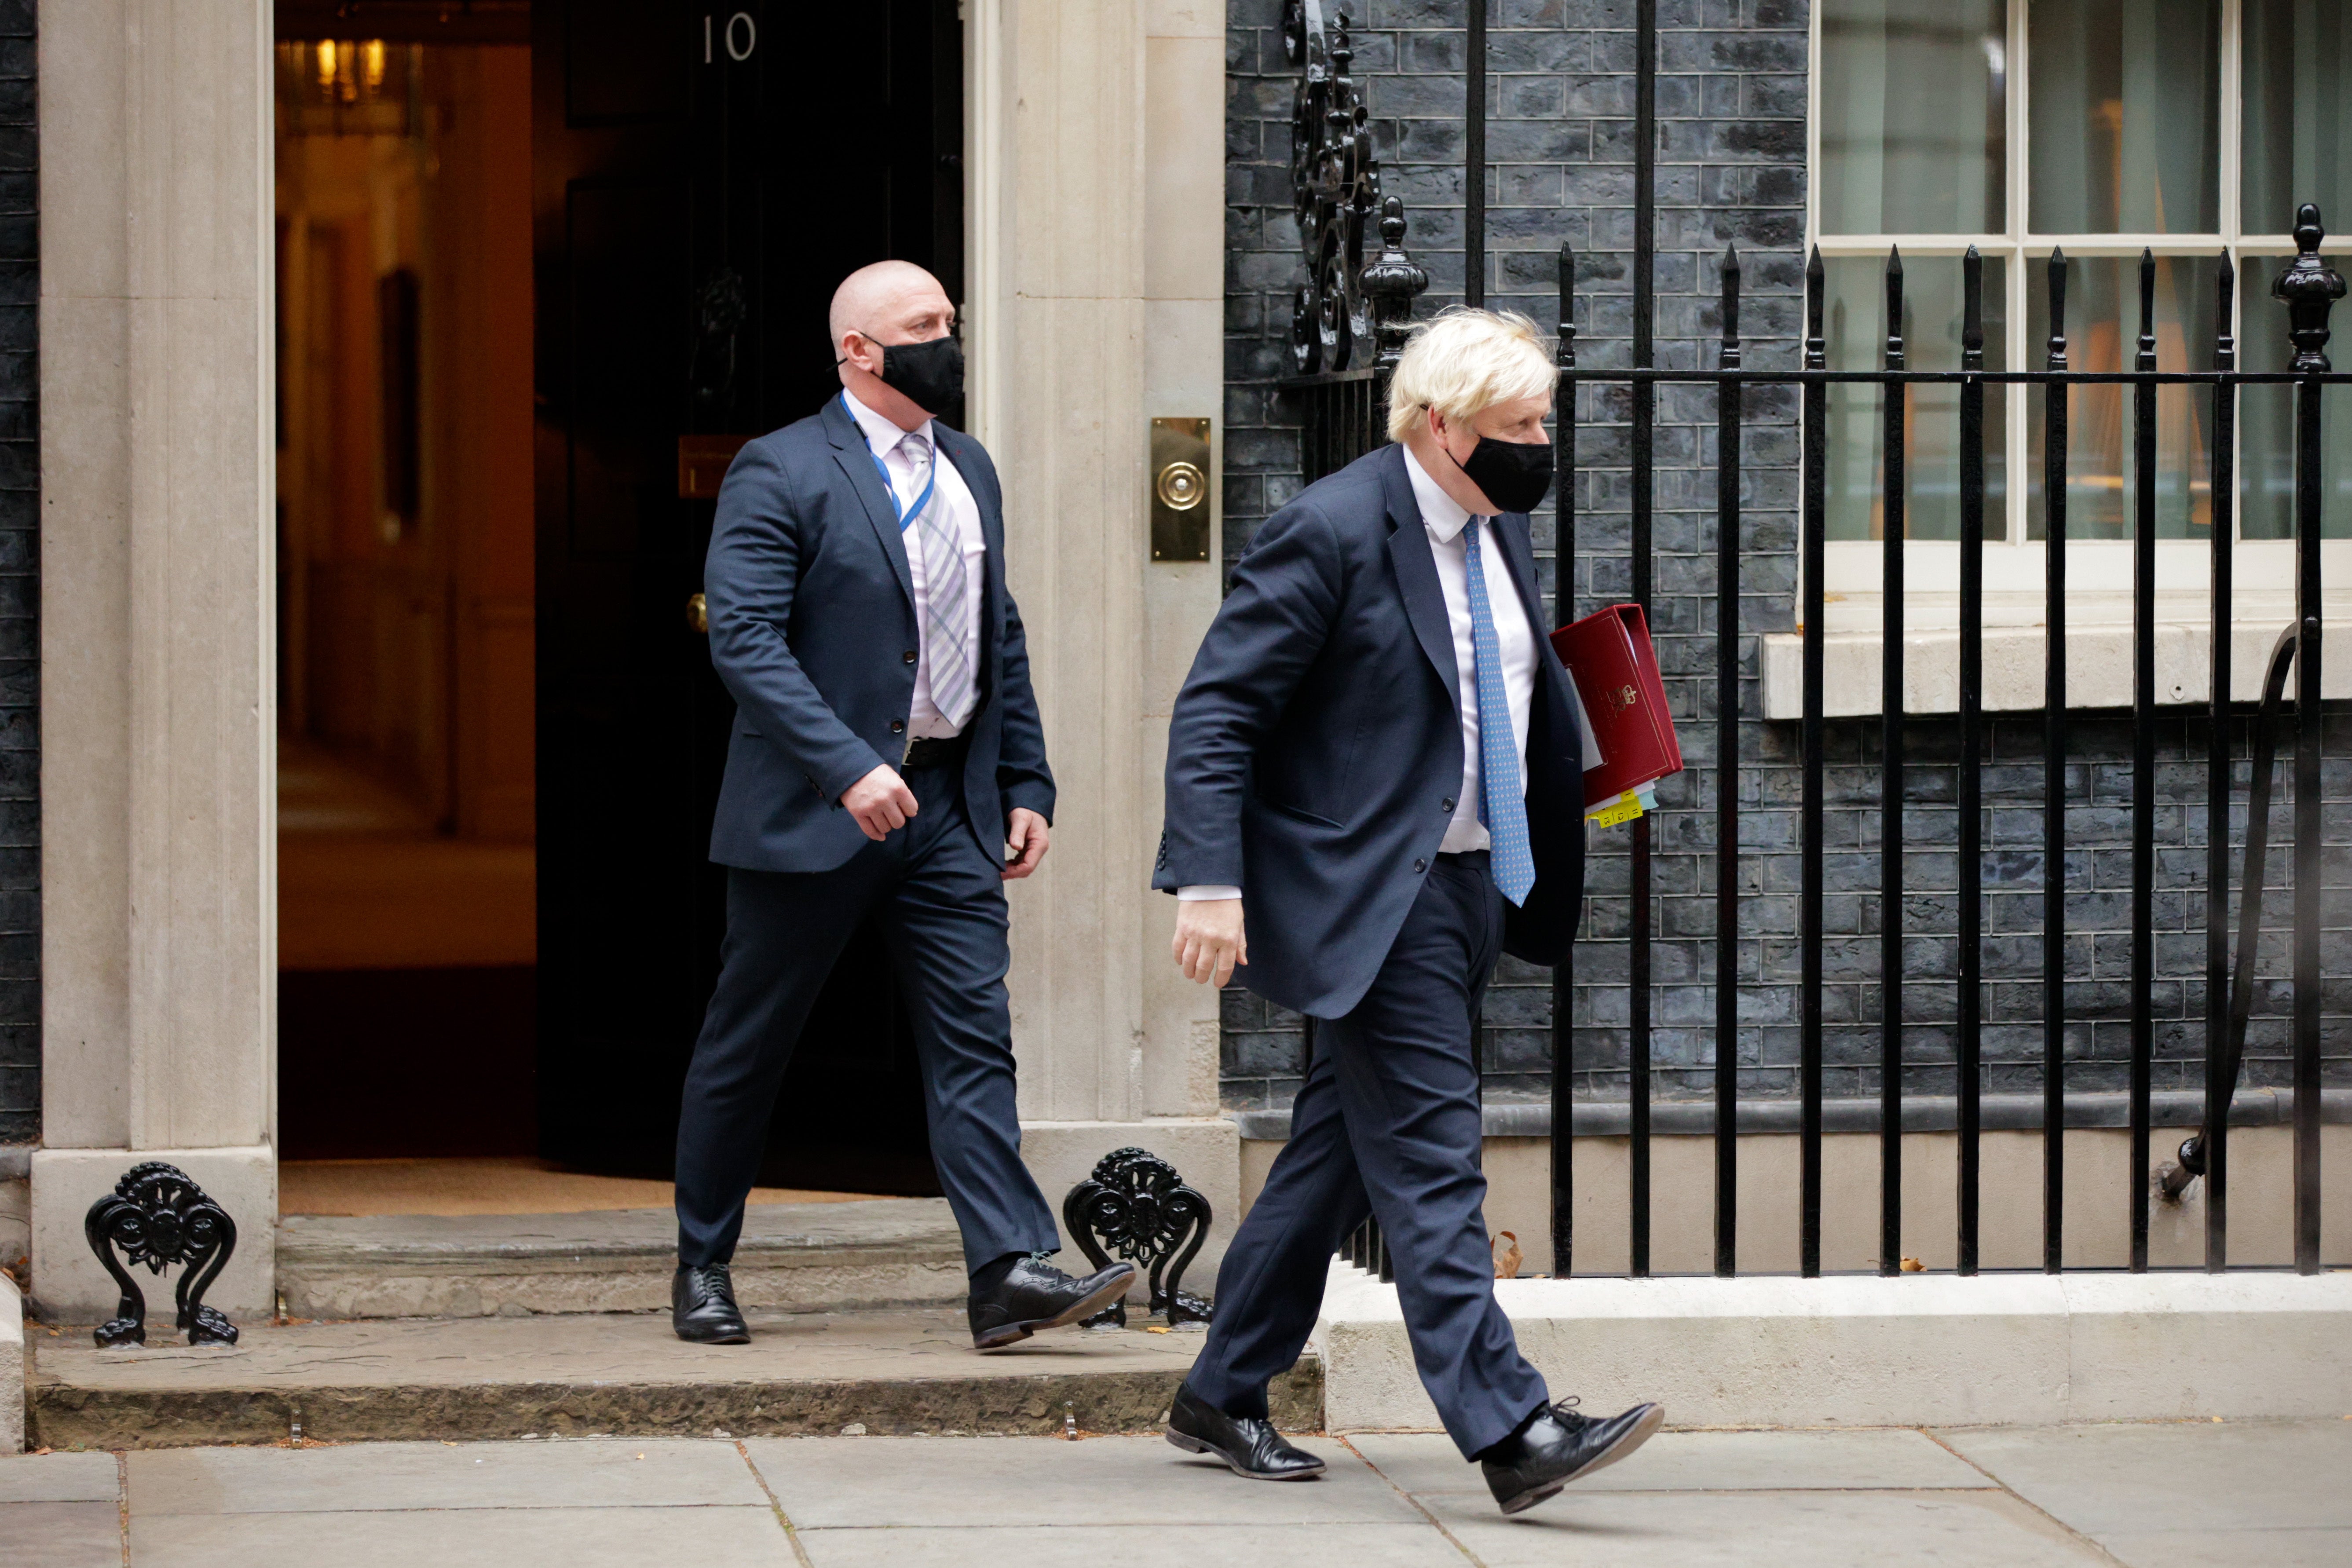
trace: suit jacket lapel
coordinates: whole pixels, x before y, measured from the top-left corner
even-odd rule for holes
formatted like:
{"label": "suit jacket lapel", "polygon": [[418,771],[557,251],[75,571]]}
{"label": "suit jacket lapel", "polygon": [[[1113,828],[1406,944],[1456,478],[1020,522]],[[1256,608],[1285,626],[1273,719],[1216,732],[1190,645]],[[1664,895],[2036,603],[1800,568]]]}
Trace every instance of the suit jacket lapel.
{"label": "suit jacket lapel", "polygon": [[1434,564],[1433,551],[1405,469],[1402,447],[1393,447],[1383,457],[1383,486],[1391,530],[1388,544],[1410,622],[1425,654],[1441,679],[1458,716],[1461,707],[1453,632]]}
{"label": "suit jacket lapel", "polygon": [[823,426],[835,450],[836,463],[865,510],[906,596],[911,613],[914,601],[909,561],[893,500],[884,489],[882,478],[861,430],[837,396],[828,400],[823,411]]}

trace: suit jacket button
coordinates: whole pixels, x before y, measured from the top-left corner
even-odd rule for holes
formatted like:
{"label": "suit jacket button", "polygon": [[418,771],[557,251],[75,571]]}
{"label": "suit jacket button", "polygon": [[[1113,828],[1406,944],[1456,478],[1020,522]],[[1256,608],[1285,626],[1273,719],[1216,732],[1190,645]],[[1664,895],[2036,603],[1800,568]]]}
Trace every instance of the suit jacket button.
{"label": "suit jacket button", "polygon": [[1424,858],[1416,858],[1413,864],[1413,868],[1416,873],[1424,873],[1428,868],[1428,861]]}
{"label": "suit jacket button", "polygon": [[918,650],[908,649],[902,653],[902,661],[905,665],[912,666],[918,663]]}
{"label": "suit jacket button", "polygon": [[1441,811],[1450,814],[1454,811],[1456,805],[1455,800],[1450,796],[1442,800],[1441,805]]}
{"label": "suit jacket button", "polygon": [[889,728],[892,734],[903,733],[906,727],[906,721],[899,720],[893,720]]}

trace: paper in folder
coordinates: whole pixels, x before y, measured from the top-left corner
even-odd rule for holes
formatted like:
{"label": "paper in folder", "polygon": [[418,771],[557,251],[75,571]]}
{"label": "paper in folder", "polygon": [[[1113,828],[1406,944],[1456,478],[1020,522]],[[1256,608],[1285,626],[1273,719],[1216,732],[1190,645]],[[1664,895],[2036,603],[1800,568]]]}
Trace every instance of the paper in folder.
{"label": "paper in folder", "polygon": [[1571,677],[1586,739],[1584,784],[1589,817],[1604,826],[1615,826],[1655,808],[1654,784],[1684,765],[1643,612],[1639,605],[1624,604],[1609,607],[1551,633],[1553,646]]}

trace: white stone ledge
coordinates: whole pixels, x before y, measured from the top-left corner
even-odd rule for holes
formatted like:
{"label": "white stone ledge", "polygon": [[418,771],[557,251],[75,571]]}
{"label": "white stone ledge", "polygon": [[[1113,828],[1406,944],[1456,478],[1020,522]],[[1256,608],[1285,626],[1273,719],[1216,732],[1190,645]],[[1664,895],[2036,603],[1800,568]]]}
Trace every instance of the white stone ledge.
{"label": "white stone ledge", "polygon": [[[1591,1412],[1656,1399],[1675,1426],[1928,1426],[2179,1418],[2318,1416],[2352,1415],[2352,1271],[2306,1277],[2274,1272],[1869,1277],[1501,1280],[1496,1289],[1526,1354],[1544,1373],[1555,1398],[1579,1394]],[[1335,1260],[1314,1342],[1324,1362],[1327,1421],[1331,1431],[1428,1430],[1440,1425],[1415,1373],[1394,1288]]]}
{"label": "white stone ledge", "polygon": [[[2124,709],[2134,702],[2132,627],[2127,621],[2069,625],[2066,636],[2066,704],[2070,710]],[[1986,626],[1982,643],[1983,709],[1987,712],[2040,710],[2044,705],[2047,627],[2032,626]],[[1884,636],[1875,628],[1823,632],[1824,717],[1872,716],[1882,711]],[[1958,712],[1959,633],[1957,626],[1933,626],[1905,635],[1904,710],[1925,716]],[[2156,628],[2155,682],[2158,706],[2199,705],[2210,700],[2210,623],[2158,622]],[[1802,636],[1783,632],[1762,637],[1761,668],[1765,717],[1769,721],[1802,718]],[[2258,701],[2271,648],[2292,610],[2274,622],[2236,624],[2231,641],[2232,699],[2246,703]],[[2323,697],[2352,698],[2352,660],[2323,658]],[[2332,625],[2324,635],[2338,647]]]}
{"label": "white stone ledge", "polygon": [[22,1452],[26,1421],[26,1400],[29,1384],[24,1371],[26,1367],[21,1302],[16,1288],[8,1276],[0,1274],[0,1457]]}

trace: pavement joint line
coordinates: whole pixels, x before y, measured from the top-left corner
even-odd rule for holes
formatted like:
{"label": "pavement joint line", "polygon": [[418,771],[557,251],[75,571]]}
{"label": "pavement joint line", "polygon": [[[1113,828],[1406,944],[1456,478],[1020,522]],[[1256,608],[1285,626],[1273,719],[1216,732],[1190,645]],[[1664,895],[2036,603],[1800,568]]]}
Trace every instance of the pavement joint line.
{"label": "pavement joint line", "polygon": [[736,1439],[732,1445],[742,1459],[755,1482],[768,1500],[775,1518],[785,1534],[800,1568],[815,1568],[794,1526],[773,1489],[749,1453],[745,1440]]}
{"label": "pavement joint line", "polygon": [[118,1527],[122,1568],[131,1568],[131,1546],[129,1537],[130,1510],[127,1452],[118,1451],[114,1455],[117,1475],[118,1495]]}
{"label": "pavement joint line", "polygon": [[1376,1475],[1410,1506],[1422,1514],[1434,1530],[1457,1550],[1466,1561],[1479,1568],[1486,1568],[1485,1563],[1451,1531],[1420,1499],[1400,1486],[1373,1461],[1359,1450],[1349,1437],[1343,1435],[1337,1438],[1339,1442]]}
{"label": "pavement joint line", "polygon": [[1946,1442],[1938,1431],[1931,1428],[1915,1428],[1932,1442],[1984,1476],[2004,1493],[2049,1521],[2069,1537],[2081,1542],[2107,1562],[2126,1568],[2123,1560],[2099,1542],[2075,1528],[2007,1484],[1982,1465]]}

